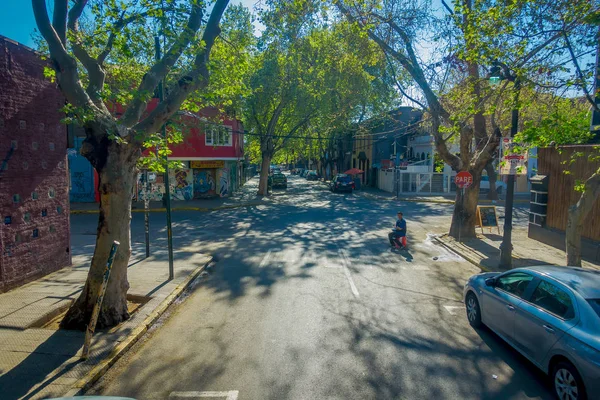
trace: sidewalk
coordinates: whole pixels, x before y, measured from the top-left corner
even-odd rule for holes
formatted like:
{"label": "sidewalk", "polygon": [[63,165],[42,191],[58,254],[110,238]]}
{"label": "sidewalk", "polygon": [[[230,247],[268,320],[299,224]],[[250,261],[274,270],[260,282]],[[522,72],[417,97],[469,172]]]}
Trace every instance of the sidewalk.
{"label": "sidewalk", "polygon": [[[247,181],[239,190],[226,197],[218,197],[183,201],[171,199],[171,207],[172,211],[197,211],[204,212],[242,207],[253,206],[268,203],[269,199],[265,197],[257,196],[258,186],[258,175]],[[70,203],[71,214],[91,214],[99,212],[99,203]],[[150,212],[165,212],[166,210],[162,201],[150,201]],[[134,202],[132,208],[132,212],[144,212],[144,202]]]}
{"label": "sidewalk", "polygon": [[[455,194],[434,195],[418,194],[412,195],[404,192],[397,200],[400,201],[437,203],[446,204],[455,204]],[[354,192],[356,195],[379,200],[396,200],[397,197],[392,193],[375,188],[369,187],[364,187]],[[493,204],[499,206],[504,206],[504,199],[493,201],[485,198],[486,194],[481,193],[478,204]],[[529,194],[517,194],[514,199],[514,204],[528,204],[530,196]]]}
{"label": "sidewalk", "polygon": [[[502,236],[495,232],[491,234],[487,233],[483,234],[479,233],[477,239],[469,239],[459,242],[453,238],[446,235],[439,236],[434,239],[445,247],[466,259],[468,261],[486,271],[505,271],[499,267],[500,252],[499,247],[502,241]],[[513,252],[513,268],[540,265],[565,265],[566,261],[565,252],[532,239],[528,238],[526,228],[514,228],[512,234]],[[581,265],[585,268],[600,270],[600,265],[587,261],[583,261]]]}
{"label": "sidewalk", "polygon": [[211,257],[189,251],[176,251],[174,264],[175,278],[168,282],[168,264],[163,257],[157,256],[136,262],[132,260],[128,270],[128,278],[131,286],[127,298],[136,302],[146,301],[134,312],[129,320],[108,331],[99,331],[94,335],[89,359],[84,361],[79,360],[85,332],[59,330],[44,325],[65,310],[81,292],[90,266],[80,264],[65,268],[21,287],[0,295],[0,397],[7,400],[18,399],[39,399],[76,394],[89,385],[108,369],[128,348],[134,344],[211,261]]}

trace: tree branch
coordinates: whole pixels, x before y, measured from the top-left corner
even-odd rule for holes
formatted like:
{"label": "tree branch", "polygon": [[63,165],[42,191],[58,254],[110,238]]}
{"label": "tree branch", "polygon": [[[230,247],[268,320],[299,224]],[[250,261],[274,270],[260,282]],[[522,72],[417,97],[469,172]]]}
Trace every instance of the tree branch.
{"label": "tree branch", "polygon": [[32,0],[32,6],[37,25],[40,32],[48,44],[51,58],[54,64],[57,80],[67,100],[76,107],[95,109],[95,106],[83,88],[79,79],[76,61],[67,52],[58,35],[50,23],[47,11],[45,0]]}
{"label": "tree branch", "polygon": [[[179,80],[165,101],[160,103],[145,119],[134,126],[134,130],[140,133],[145,134],[156,132],[181,105],[192,91],[205,88],[209,82],[209,74],[208,65],[210,58],[210,53],[216,39],[221,31],[219,24],[223,14],[230,0],[217,0],[214,5],[202,36],[202,41],[205,45],[203,49],[199,51],[195,59],[194,66],[190,72]],[[161,62],[170,57],[169,61],[162,65],[157,64],[153,67],[154,71],[147,74],[140,86],[150,88],[152,81],[162,74],[161,79],[165,76],[168,70],[176,60],[181,51],[175,43],[170,52]],[[188,44],[197,30],[195,23],[199,24],[202,17],[202,10],[195,5],[187,27],[181,40]],[[139,114],[144,110],[140,108],[134,113]],[[131,124],[132,113],[129,117]],[[189,34],[193,35],[188,38]]]}
{"label": "tree branch", "polygon": [[584,92],[585,96],[588,101],[596,111],[600,111],[600,110],[594,99],[591,96],[589,92],[582,72],[574,52],[566,31],[563,30],[562,33],[572,61],[576,69],[577,81],[579,81],[579,85]]}
{"label": "tree branch", "polygon": [[[186,26],[162,59],[155,63],[144,76],[138,88],[134,100],[128,105],[126,110],[120,121],[124,125],[128,127],[137,126],[137,129],[142,129],[148,133],[157,131],[176,110],[186,98],[189,91],[185,91],[184,95],[181,95],[181,101],[174,101],[173,95],[178,91],[172,91],[170,98],[163,102],[146,119],[145,125],[140,126],[138,122],[144,111],[148,100],[159,83],[167,74],[193,39],[200,27],[203,14],[203,10],[200,1],[191,0],[192,4],[192,8]],[[156,129],[153,124],[147,121],[150,117],[155,118],[159,116],[155,113],[159,108],[162,116]],[[218,7],[224,0],[217,0],[210,17],[218,11]],[[215,27],[210,27],[210,20],[205,30],[203,37],[207,36],[207,32],[214,30]],[[185,83],[180,80],[179,85],[189,87],[189,82]],[[216,30],[220,32],[217,21]],[[146,131],[149,127],[153,131]],[[225,7],[229,0],[225,1]]]}
{"label": "tree branch", "polygon": [[83,65],[87,71],[89,81],[86,90],[87,94],[96,106],[108,112],[100,94],[104,86],[105,77],[105,73],[98,61],[91,56],[82,45],[80,41],[79,20],[87,4],[87,0],[76,0],[73,6],[69,11],[68,16],[68,30],[72,33],[73,37],[71,44],[74,54]]}
{"label": "tree branch", "polygon": [[66,47],[66,32],[67,16],[67,12],[68,0],[54,0],[53,22],[52,24],[62,44]]}

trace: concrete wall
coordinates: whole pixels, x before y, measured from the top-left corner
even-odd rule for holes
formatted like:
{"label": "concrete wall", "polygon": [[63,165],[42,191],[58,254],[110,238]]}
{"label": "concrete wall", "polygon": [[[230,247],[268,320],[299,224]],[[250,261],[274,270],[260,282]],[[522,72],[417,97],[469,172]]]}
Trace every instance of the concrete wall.
{"label": "concrete wall", "polygon": [[0,36],[0,210],[2,220],[0,224],[0,291],[4,291],[71,264],[69,224],[68,177],[66,157],[67,140],[66,127],[59,122],[63,116],[58,110],[64,105],[64,99],[54,83],[49,82],[43,75],[44,62],[33,50]]}

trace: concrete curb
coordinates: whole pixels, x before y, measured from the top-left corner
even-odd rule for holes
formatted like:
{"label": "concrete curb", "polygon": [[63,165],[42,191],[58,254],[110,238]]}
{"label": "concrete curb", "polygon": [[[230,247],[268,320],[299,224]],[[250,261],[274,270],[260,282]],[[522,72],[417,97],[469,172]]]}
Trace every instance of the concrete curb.
{"label": "concrete curb", "polygon": [[[253,202],[242,203],[238,204],[221,206],[212,208],[200,207],[172,207],[171,210],[174,211],[190,211],[207,212],[246,207],[261,205],[266,203],[262,202],[255,201]],[[99,210],[93,209],[95,210],[71,210],[69,214],[98,214]],[[154,208],[149,210],[149,212],[166,212],[166,208]],[[134,213],[142,213],[146,211],[143,209],[132,209],[131,212]]]}
{"label": "concrete curb", "polygon": [[441,245],[450,251],[465,259],[467,261],[480,269],[485,272],[492,272],[490,269],[482,265],[469,256],[462,252],[450,246],[438,237],[434,237],[434,240]]}
{"label": "concrete curb", "polygon": [[116,346],[107,358],[103,360],[97,365],[84,377],[77,381],[65,395],[65,397],[71,397],[79,395],[92,386],[96,381],[102,377],[111,366],[115,364],[118,359],[142,337],[147,331],[164,313],[168,308],[184,291],[197,276],[214,260],[211,255],[208,260],[202,265],[197,268],[164,299],[146,318],[137,328],[133,329],[129,335],[120,343]]}

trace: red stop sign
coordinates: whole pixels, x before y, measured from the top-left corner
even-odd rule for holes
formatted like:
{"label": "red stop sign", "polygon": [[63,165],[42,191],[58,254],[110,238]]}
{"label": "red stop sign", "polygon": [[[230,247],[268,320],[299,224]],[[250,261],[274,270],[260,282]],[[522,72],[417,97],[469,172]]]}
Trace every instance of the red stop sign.
{"label": "red stop sign", "polygon": [[467,188],[472,185],[473,181],[473,176],[467,171],[461,171],[456,175],[455,182],[457,186],[458,187],[462,189]]}

